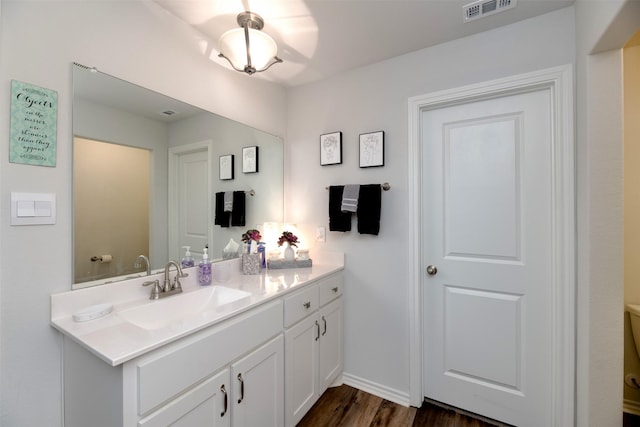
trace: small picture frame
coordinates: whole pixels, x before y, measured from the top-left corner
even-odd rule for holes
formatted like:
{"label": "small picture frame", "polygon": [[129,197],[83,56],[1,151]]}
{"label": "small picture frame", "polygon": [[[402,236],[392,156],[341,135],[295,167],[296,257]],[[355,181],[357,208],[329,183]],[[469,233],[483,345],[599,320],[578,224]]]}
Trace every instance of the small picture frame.
{"label": "small picture frame", "polygon": [[362,168],[384,166],[384,130],[375,132],[360,134],[359,139],[359,167]]}
{"label": "small picture frame", "polygon": [[219,157],[219,180],[234,180],[234,155],[230,154],[228,155],[223,155]]}
{"label": "small picture frame", "polygon": [[339,164],[342,164],[342,132],[333,132],[326,134],[320,135],[320,166]]}
{"label": "small picture frame", "polygon": [[251,146],[249,147],[244,147],[242,150],[242,170],[244,174],[251,173],[257,173],[259,170],[259,146]]}

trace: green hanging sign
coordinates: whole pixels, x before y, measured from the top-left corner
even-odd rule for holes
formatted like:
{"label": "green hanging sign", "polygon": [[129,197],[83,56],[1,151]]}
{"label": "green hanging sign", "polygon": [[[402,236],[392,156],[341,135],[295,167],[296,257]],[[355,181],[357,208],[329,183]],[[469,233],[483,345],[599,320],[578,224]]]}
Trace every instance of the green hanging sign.
{"label": "green hanging sign", "polygon": [[56,167],[57,115],[57,92],[12,79],[11,89],[10,154],[9,158],[10,162],[41,166]]}

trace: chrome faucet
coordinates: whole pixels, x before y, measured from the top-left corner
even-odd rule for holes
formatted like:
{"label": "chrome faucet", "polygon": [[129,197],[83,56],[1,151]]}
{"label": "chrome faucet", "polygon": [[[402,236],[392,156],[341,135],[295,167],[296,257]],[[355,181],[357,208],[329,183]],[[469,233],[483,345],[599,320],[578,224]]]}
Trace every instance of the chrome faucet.
{"label": "chrome faucet", "polygon": [[141,261],[144,261],[146,264],[146,274],[147,276],[151,274],[150,262],[148,258],[144,255],[139,255],[136,260],[134,264],[135,269],[136,268],[140,268],[142,265]]}
{"label": "chrome faucet", "polygon": [[[170,261],[165,265],[164,276],[164,282],[161,287],[159,280],[157,279],[145,282],[141,286],[152,286],[150,297],[150,299],[155,300],[168,296],[177,294],[182,292],[182,288],[180,283],[179,278],[183,278],[188,276],[188,274],[183,272],[179,264],[174,261]],[[177,272],[172,283],[170,279],[170,269],[172,265],[176,267]]]}
{"label": "chrome faucet", "polygon": [[[165,293],[177,290],[176,294],[182,291],[182,290],[179,278],[183,278],[188,276],[188,274],[183,272],[180,265],[175,261],[170,261],[165,265],[164,276],[164,281],[163,292]],[[177,273],[172,284],[170,281],[170,268],[172,265],[176,267]]]}

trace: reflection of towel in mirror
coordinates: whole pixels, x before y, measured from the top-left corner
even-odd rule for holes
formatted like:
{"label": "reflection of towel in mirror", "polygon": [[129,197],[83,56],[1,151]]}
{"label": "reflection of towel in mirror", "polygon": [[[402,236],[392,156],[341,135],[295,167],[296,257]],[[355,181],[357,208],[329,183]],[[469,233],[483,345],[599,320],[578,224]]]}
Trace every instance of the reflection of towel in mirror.
{"label": "reflection of towel in mirror", "polygon": [[340,231],[345,232],[351,230],[351,213],[344,213],[341,209],[344,186],[330,186],[329,191],[329,227],[330,231]]}
{"label": "reflection of towel in mirror", "polygon": [[245,226],[246,215],[245,210],[245,203],[246,203],[244,191],[233,191],[233,209],[231,213],[231,226]]}
{"label": "reflection of towel in mirror", "polygon": [[227,212],[232,212],[233,210],[233,199],[234,195],[232,191],[227,191],[225,192],[224,193],[224,211]]}
{"label": "reflection of towel in mirror", "polygon": [[229,227],[229,220],[231,215],[229,212],[225,212],[224,207],[224,198],[225,192],[217,192],[215,195],[215,211],[214,224],[223,227]]}
{"label": "reflection of towel in mirror", "polygon": [[342,212],[350,212],[354,213],[357,212],[358,200],[360,188],[360,185],[354,184],[349,185],[345,185],[344,188],[341,207]]}
{"label": "reflection of towel in mirror", "polygon": [[367,234],[378,235],[380,228],[381,204],[381,184],[371,184],[369,185],[361,185],[360,188],[359,198],[357,214],[358,220],[358,232],[361,234]]}

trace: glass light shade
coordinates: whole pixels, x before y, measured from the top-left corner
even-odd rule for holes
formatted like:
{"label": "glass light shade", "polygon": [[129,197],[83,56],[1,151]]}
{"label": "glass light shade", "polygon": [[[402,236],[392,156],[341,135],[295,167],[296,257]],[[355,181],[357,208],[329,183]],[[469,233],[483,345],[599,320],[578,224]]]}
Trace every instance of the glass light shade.
{"label": "glass light shade", "polygon": [[[246,41],[243,28],[236,28],[226,32],[219,38],[219,48],[220,52],[229,59],[236,68],[243,69],[247,63]],[[259,71],[266,67],[269,63],[277,54],[277,46],[274,40],[267,34],[255,29],[249,29],[250,50],[252,66]]]}

